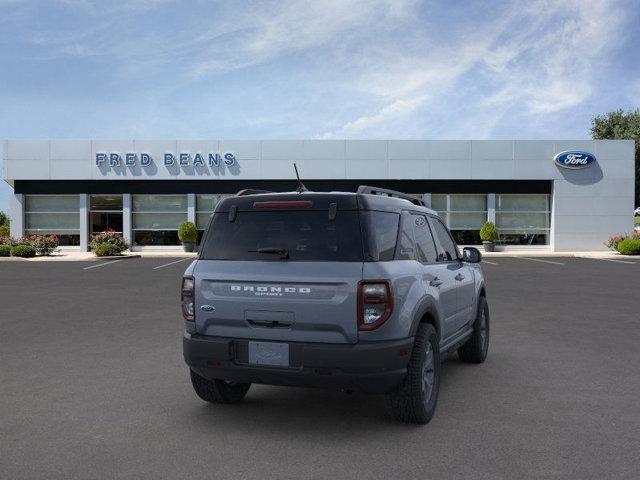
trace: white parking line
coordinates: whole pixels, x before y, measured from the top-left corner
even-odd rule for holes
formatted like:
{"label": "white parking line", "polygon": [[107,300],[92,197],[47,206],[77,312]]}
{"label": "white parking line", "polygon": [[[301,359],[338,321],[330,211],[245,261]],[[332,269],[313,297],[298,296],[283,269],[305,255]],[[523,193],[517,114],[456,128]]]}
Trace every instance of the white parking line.
{"label": "white parking line", "polygon": [[513,258],[517,258],[530,261],[539,262],[557,265],[565,265],[564,263],[547,260],[535,258],[525,257],[511,257]]}
{"label": "white parking line", "polygon": [[117,259],[119,260],[107,261],[109,262],[104,262],[86,267],[82,268],[85,270],[96,268],[111,264],[116,263],[122,261],[122,259]]}
{"label": "white parking line", "polygon": [[188,260],[193,259],[192,257],[186,257],[188,258],[183,258],[169,263],[154,267],[153,270],[162,268],[175,264]]}
{"label": "white parking line", "polygon": [[482,262],[482,263],[486,263],[492,265],[496,265],[497,267],[498,263],[488,261],[483,259]]}
{"label": "white parking line", "polygon": [[596,260],[606,261],[618,263],[627,264],[636,264],[636,262],[613,259],[603,258],[585,257],[581,257],[584,258],[590,258]]}

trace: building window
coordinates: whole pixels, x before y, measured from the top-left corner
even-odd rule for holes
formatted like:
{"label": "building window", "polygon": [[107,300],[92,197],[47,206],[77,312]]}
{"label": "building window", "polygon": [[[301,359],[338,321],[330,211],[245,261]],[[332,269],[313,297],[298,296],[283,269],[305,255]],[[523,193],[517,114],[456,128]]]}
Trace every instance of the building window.
{"label": "building window", "polygon": [[132,225],[134,245],[141,246],[147,246],[152,245],[157,246],[180,245],[177,233],[179,225],[187,220],[187,195],[132,195]]}
{"label": "building window", "polygon": [[482,226],[487,220],[487,195],[483,194],[431,194],[431,208],[437,211],[439,215],[450,230],[457,244],[462,245],[477,245],[481,244],[479,233]]}
{"label": "building window", "polygon": [[496,196],[496,223],[500,237],[500,242],[504,244],[523,245],[548,245],[550,229],[550,197],[546,194],[501,194]]}
{"label": "building window", "polygon": [[57,235],[61,246],[78,246],[80,242],[80,228],[79,195],[27,195],[25,209],[25,235],[32,235]]}
{"label": "building window", "polygon": [[207,227],[209,220],[219,202],[223,199],[233,195],[223,194],[196,194],[196,224],[198,231],[198,244],[199,244],[204,233],[204,231]]}
{"label": "building window", "polygon": [[123,227],[123,217],[122,212],[123,208],[122,195],[90,195],[90,217],[91,233],[95,234],[109,230],[122,233]]}

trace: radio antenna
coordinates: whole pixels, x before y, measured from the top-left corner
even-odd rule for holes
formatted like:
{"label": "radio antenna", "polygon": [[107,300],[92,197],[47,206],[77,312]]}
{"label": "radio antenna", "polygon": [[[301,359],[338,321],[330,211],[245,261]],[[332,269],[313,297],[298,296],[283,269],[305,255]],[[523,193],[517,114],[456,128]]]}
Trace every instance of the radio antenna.
{"label": "radio antenna", "polygon": [[308,191],[300,179],[296,163],[294,161],[294,168],[297,179],[298,185],[295,192],[300,193],[306,192]]}

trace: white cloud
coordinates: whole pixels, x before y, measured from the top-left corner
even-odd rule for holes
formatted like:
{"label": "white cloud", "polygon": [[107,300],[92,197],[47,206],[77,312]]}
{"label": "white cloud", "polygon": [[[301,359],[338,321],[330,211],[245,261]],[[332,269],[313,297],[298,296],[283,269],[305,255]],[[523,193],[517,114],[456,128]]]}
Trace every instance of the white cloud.
{"label": "white cloud", "polygon": [[[483,128],[471,125],[463,133],[483,132],[490,136],[491,129],[510,108],[526,111],[535,116],[562,111],[577,106],[593,95],[599,69],[606,61],[606,54],[616,46],[616,32],[622,20],[621,8],[609,0],[591,0],[552,1],[540,0],[524,5],[517,0],[490,25],[473,25],[474,33],[452,40],[443,38],[441,43],[423,39],[424,52],[420,53],[391,50],[379,58],[384,59],[357,80],[356,86],[382,103],[374,101],[366,112],[323,136],[369,135],[380,136],[404,115],[411,116],[419,109],[428,110],[429,102],[441,96],[450,97],[452,105],[459,98],[474,106],[458,105],[483,123]],[[469,98],[462,89],[461,80],[471,76],[473,86],[484,85],[475,98]]]}

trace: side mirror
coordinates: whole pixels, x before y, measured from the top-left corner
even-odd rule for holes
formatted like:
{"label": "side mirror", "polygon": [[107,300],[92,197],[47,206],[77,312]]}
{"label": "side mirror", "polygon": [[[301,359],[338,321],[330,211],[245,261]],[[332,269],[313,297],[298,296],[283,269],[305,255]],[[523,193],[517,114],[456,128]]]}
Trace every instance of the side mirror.
{"label": "side mirror", "polygon": [[480,263],[482,259],[481,252],[477,248],[471,247],[465,247],[463,250],[463,261],[470,263]]}

